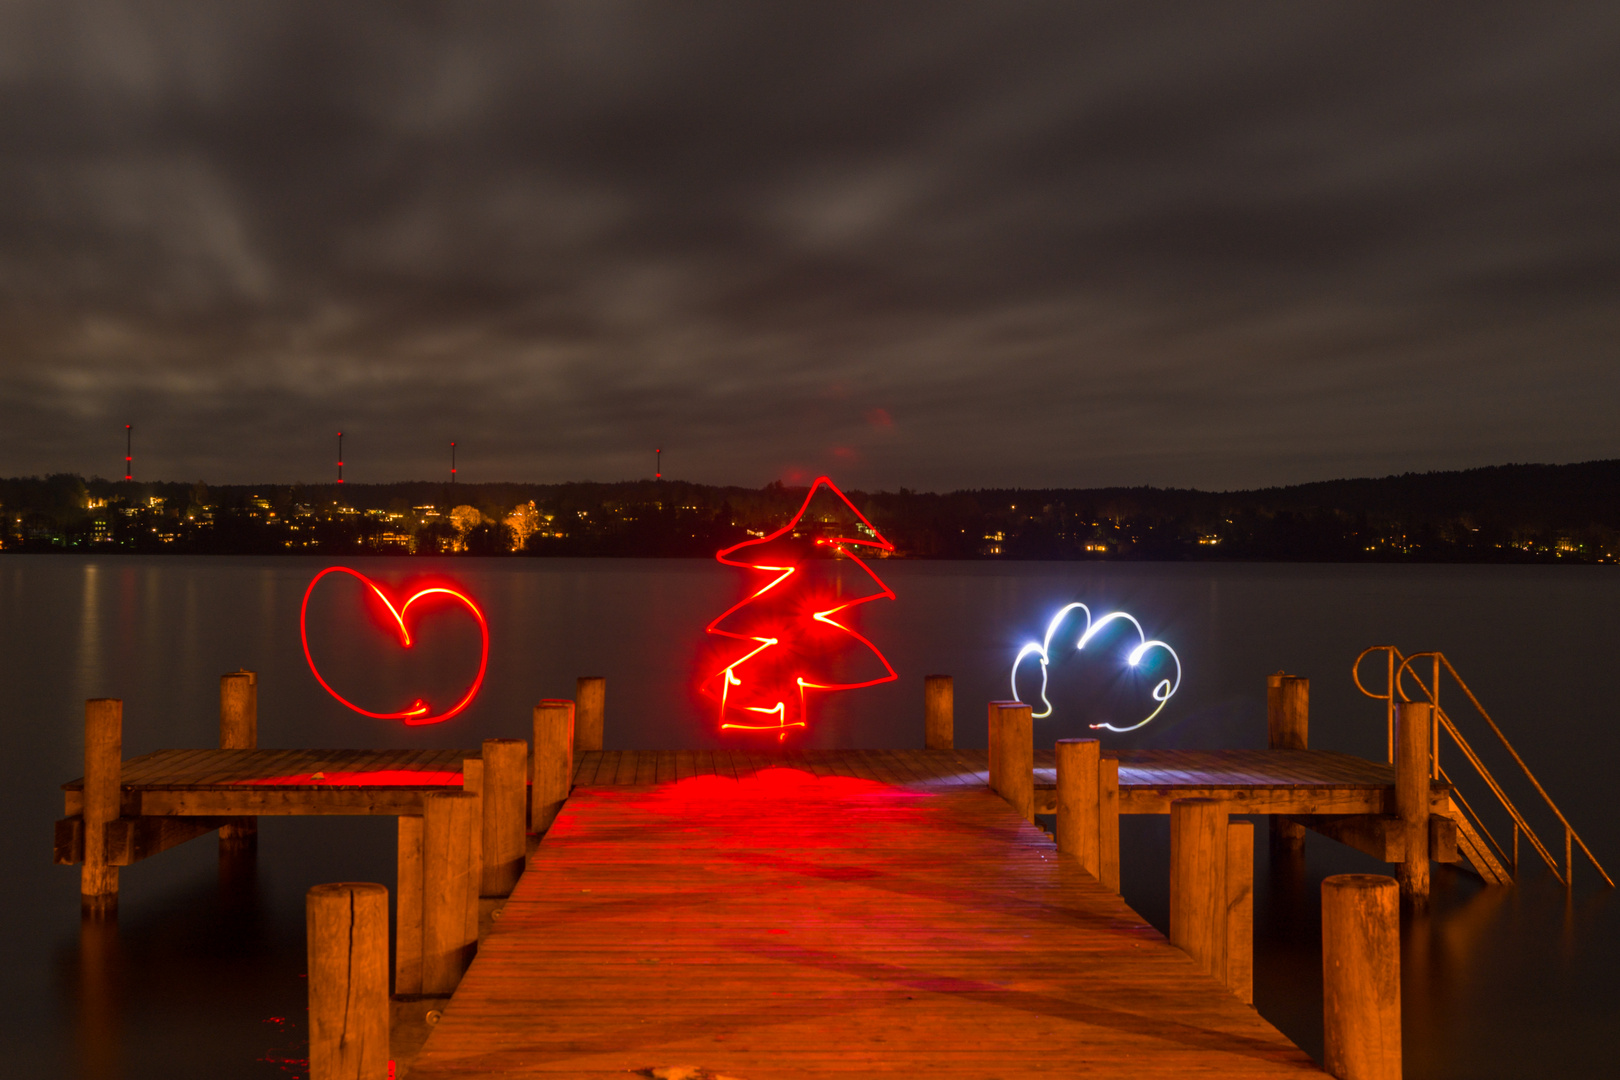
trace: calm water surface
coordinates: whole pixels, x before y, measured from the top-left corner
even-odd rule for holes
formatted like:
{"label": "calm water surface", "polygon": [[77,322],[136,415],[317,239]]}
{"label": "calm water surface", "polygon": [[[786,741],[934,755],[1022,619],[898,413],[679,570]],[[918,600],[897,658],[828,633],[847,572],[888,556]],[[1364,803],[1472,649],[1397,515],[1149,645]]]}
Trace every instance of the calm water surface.
{"label": "calm water surface", "polygon": [[[471,709],[443,725],[414,729],[354,715],[335,703],[308,674],[298,634],[303,588],[322,564],[303,559],[0,557],[0,741],[7,767],[0,802],[0,1037],[7,1077],[273,1077],[299,1074],[303,1048],[303,891],[335,879],[393,882],[393,818],[263,818],[257,862],[222,866],[208,837],[124,871],[117,926],[80,925],[76,869],[50,865],[51,824],[61,813],[60,782],[82,774],[82,700],[102,695],[125,699],[125,756],[163,747],[216,745],[218,675],[243,666],[259,671],[261,746],[474,746],[485,736],[525,737],[530,705],[541,696],[571,696],[576,674],[609,676],[607,747],[629,749],[725,745],[693,688],[706,621],[739,598],[736,571],[702,561],[462,560],[431,565],[485,602],[492,639],[488,683]],[[983,701],[1005,698],[1009,659],[1063,601],[1129,609],[1182,656],[1186,680],[1162,716],[1142,732],[1108,738],[1116,746],[1263,747],[1265,674],[1279,669],[1312,677],[1311,745],[1383,757],[1383,712],[1350,685],[1349,662],[1366,645],[1445,650],[1612,872],[1620,863],[1620,825],[1613,810],[1620,731],[1609,683],[1620,642],[1620,575],[1607,568],[1401,567],[886,563],[879,568],[899,599],[865,606],[861,627],[901,673],[900,682],[829,698],[807,745],[901,747],[921,745],[921,676],[941,671],[956,675],[958,746],[984,746]],[[1620,919],[1613,896],[1579,863],[1572,894],[1532,867],[1518,887],[1486,890],[1469,874],[1437,867],[1435,912],[1404,927],[1403,983],[1408,1077],[1613,1075],[1612,1033],[1620,1016]],[[1374,861],[1312,835],[1302,862],[1272,855],[1257,843],[1256,1003],[1259,1011],[1315,1056],[1321,1055],[1319,883],[1328,873],[1386,870]],[[312,648],[355,699],[396,707],[402,694],[452,694],[477,654],[477,637],[453,618],[424,621],[419,653],[405,658],[333,588],[312,609]],[[1167,819],[1126,818],[1121,839],[1125,899],[1162,929],[1167,905]],[[422,577],[423,561],[372,559],[352,564],[392,585]],[[1058,718],[1038,724],[1039,741],[1091,733],[1061,697]]]}

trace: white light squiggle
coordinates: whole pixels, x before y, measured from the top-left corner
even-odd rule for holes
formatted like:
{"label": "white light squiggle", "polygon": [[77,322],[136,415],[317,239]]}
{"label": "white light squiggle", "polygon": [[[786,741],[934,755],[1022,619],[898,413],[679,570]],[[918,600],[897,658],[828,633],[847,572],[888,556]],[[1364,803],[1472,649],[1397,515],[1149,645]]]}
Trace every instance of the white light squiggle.
{"label": "white light squiggle", "polygon": [[1137,631],[1140,641],[1125,658],[1129,666],[1136,667],[1151,649],[1163,649],[1175,665],[1175,679],[1162,679],[1153,688],[1151,695],[1157,706],[1148,716],[1133,725],[1121,727],[1108,723],[1091,724],[1090,728],[1122,732],[1135,730],[1154,720],[1179,687],[1182,673],[1179,657],[1167,643],[1147,637],[1140,623],[1131,615],[1122,611],[1111,612],[1093,623],[1090,610],[1084,603],[1075,602],[1065,606],[1050,621],[1042,643],[1030,642],[1022,647],[1016,657],[1011,672],[1011,686],[1013,698],[1019,700],[1017,681],[1019,668],[1026,658],[1032,655],[1039,657],[1041,668],[1040,698],[1045,710],[1031,714],[1035,718],[1049,717],[1054,711],[1047,694],[1051,642],[1059,627],[1071,611],[1079,610],[1085,614],[1085,628],[1078,637],[1076,650],[1083,650],[1088,642],[1109,623],[1122,619],[1128,621]]}

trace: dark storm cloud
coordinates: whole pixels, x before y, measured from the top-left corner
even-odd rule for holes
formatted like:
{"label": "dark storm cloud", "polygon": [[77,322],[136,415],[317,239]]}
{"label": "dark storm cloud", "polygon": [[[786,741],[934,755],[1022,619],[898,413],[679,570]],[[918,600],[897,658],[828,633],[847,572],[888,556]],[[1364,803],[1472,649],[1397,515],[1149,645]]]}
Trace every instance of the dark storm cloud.
{"label": "dark storm cloud", "polygon": [[323,478],[340,427],[355,480],[433,476],[456,438],[466,479],[612,479],[647,474],[657,444],[676,476],[750,483],[829,467],[849,485],[935,487],[1143,482],[1227,486],[1515,460],[1567,460],[1618,455],[1620,284],[1620,10],[1611,5],[1395,5],[887,4],[79,4],[54,1],[0,7],[0,474],[116,468],[123,422],[135,422],[144,474],[228,480]]}

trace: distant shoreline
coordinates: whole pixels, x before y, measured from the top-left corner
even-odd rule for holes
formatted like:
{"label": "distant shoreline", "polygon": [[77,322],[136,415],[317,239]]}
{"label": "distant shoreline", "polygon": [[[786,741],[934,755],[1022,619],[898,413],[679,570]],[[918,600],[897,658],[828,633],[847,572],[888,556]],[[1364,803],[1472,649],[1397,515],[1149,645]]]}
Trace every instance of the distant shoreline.
{"label": "distant shoreline", "polygon": [[[1595,564],[1620,562],[1620,460],[1563,465],[1511,465],[1220,493],[1168,488],[990,489],[944,493],[848,491],[847,495],[904,559],[977,561]],[[523,484],[231,485],[109,481],[64,474],[42,478],[0,479],[0,553],[255,555],[306,554],[335,559],[355,555],[698,558],[778,527],[792,516],[807,490],[777,483],[756,489],[653,480],[612,483]],[[814,512],[804,533],[852,528],[846,508]]]}

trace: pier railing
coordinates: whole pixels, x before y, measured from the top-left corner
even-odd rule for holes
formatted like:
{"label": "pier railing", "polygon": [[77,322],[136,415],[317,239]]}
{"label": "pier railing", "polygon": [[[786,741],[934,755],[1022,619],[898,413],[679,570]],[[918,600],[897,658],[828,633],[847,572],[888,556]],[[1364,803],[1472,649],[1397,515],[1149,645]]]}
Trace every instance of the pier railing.
{"label": "pier railing", "polygon": [[[1513,876],[1517,877],[1521,837],[1527,841],[1562,885],[1569,886],[1573,880],[1573,856],[1577,847],[1612,889],[1615,883],[1449,660],[1439,651],[1422,652],[1406,656],[1396,646],[1374,646],[1363,651],[1353,664],[1352,675],[1358,689],[1369,697],[1386,702],[1389,761],[1394,762],[1396,703],[1424,700],[1434,706],[1432,759],[1432,778],[1451,784],[1457,808],[1464,817],[1462,833],[1482,858],[1472,859],[1483,874],[1489,872],[1480,859],[1510,865]],[[1563,865],[1533,827],[1439,701],[1442,675],[1447,674],[1498,740],[1563,829]],[[1512,823],[1511,853],[1500,844],[1442,766],[1440,755],[1440,732],[1445,732],[1505,810]],[[1386,685],[1381,692],[1368,689],[1359,676],[1366,657],[1379,651],[1385,654]],[[1418,697],[1407,693],[1407,678],[1416,684]],[[1427,679],[1420,667],[1428,667]]]}

